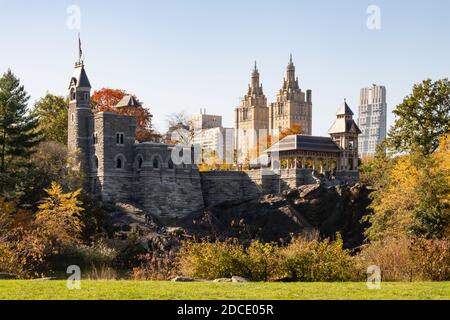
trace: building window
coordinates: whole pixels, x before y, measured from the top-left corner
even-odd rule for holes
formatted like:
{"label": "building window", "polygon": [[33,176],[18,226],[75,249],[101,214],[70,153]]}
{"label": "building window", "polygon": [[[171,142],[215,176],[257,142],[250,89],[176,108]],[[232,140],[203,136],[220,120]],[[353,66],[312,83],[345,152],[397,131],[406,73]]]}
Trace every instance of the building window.
{"label": "building window", "polygon": [[158,169],[159,167],[159,160],[156,158],[154,158],[153,163],[153,168]]}
{"label": "building window", "polygon": [[70,93],[70,99],[72,100],[76,100],[76,93],[74,89],[72,89]]}
{"label": "building window", "polygon": [[98,135],[99,134],[95,133],[93,135],[93,143],[94,145],[98,144]]}
{"label": "building window", "polygon": [[168,168],[170,169],[174,169],[174,164],[172,160],[173,159],[169,159],[168,164]]}
{"label": "building window", "polygon": [[122,133],[116,133],[116,144],[119,145],[124,145],[124,134]]}
{"label": "building window", "polygon": [[121,170],[125,169],[125,166],[126,160],[124,156],[125,155],[119,154],[114,159],[114,163],[116,170]]}
{"label": "building window", "polygon": [[348,149],[349,151],[353,151],[354,147],[354,143],[353,140],[350,140],[348,143]]}
{"label": "building window", "polygon": [[97,156],[94,156],[94,165],[95,169],[98,169],[99,167],[99,161]]}

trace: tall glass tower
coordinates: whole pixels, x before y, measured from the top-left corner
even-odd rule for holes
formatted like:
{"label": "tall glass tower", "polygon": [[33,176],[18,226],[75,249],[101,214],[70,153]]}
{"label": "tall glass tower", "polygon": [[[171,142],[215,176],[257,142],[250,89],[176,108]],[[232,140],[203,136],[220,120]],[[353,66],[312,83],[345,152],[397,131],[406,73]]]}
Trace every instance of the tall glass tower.
{"label": "tall glass tower", "polygon": [[387,108],[386,97],[386,87],[374,84],[370,87],[362,88],[360,91],[360,96],[359,113],[357,123],[362,133],[359,137],[359,144],[358,148],[360,157],[373,156],[376,150],[376,146],[382,142],[386,137]]}

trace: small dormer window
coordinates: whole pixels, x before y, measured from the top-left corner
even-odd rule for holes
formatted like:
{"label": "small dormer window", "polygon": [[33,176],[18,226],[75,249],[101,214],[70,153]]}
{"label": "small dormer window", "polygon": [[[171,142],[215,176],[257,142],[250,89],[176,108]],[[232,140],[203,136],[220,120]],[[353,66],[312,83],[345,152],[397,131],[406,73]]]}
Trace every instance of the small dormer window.
{"label": "small dormer window", "polygon": [[116,144],[119,145],[124,145],[124,134],[122,133],[116,133]]}

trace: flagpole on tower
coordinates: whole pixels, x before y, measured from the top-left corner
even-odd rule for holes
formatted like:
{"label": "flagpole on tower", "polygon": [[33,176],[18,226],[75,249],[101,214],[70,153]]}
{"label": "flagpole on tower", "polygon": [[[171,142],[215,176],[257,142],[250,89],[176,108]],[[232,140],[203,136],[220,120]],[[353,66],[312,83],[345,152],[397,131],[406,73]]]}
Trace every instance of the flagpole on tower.
{"label": "flagpole on tower", "polygon": [[82,64],[83,63],[83,59],[82,58],[83,54],[81,45],[81,41],[80,32],[78,34],[79,53],[79,64]]}

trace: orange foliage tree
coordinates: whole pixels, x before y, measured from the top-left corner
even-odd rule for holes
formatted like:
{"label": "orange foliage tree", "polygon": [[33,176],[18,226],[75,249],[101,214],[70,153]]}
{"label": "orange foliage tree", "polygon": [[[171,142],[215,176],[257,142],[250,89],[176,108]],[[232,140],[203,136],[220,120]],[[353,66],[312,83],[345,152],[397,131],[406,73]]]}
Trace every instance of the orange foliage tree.
{"label": "orange foliage tree", "polygon": [[117,89],[104,88],[94,92],[91,98],[94,112],[112,112],[120,114],[133,116],[137,119],[136,139],[140,142],[157,140],[161,136],[154,132],[152,126],[152,118],[153,116],[150,111],[142,106],[115,108],[115,105],[124,97],[129,94],[125,90]]}
{"label": "orange foliage tree", "polygon": [[281,131],[279,136],[278,140],[281,140],[288,136],[293,135],[297,135],[305,133],[303,131],[303,130],[300,125],[296,124],[295,124],[290,128],[288,128]]}

